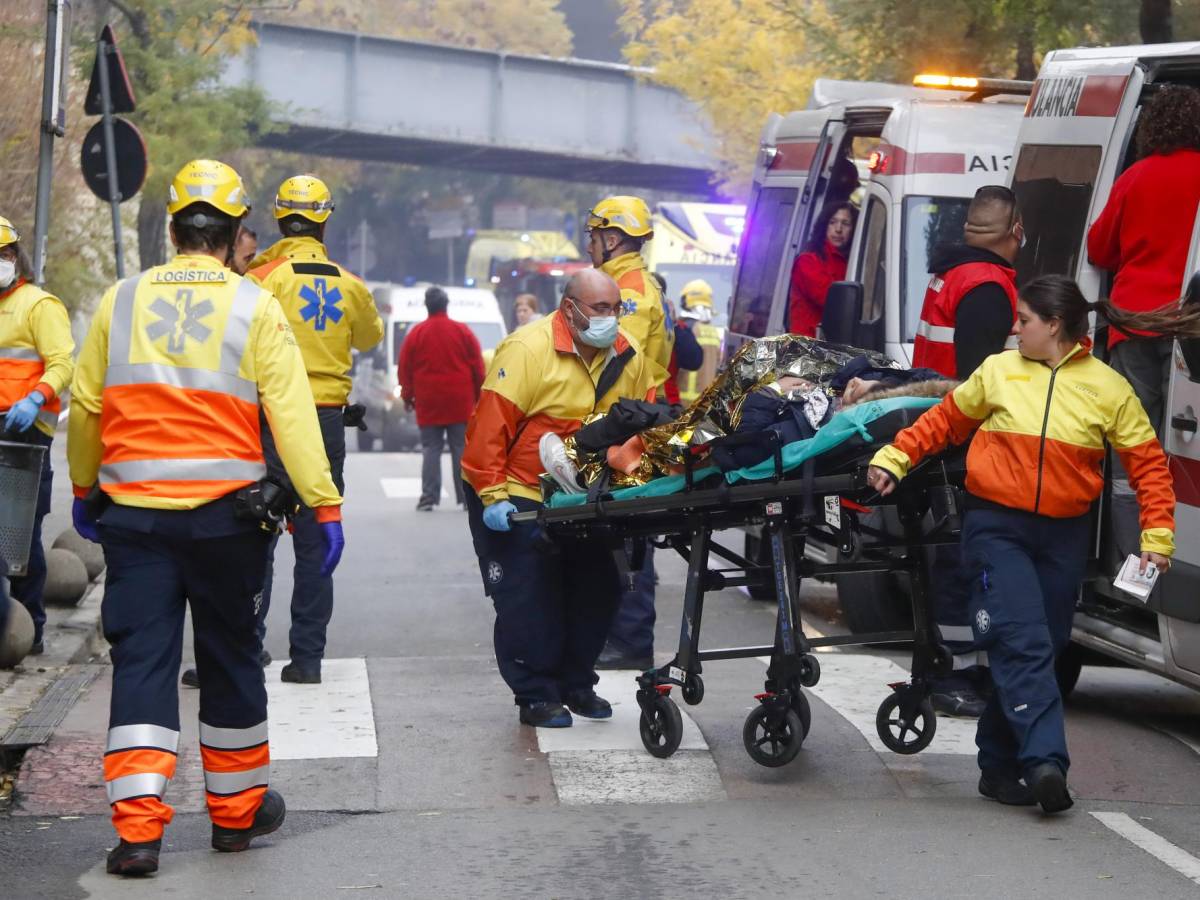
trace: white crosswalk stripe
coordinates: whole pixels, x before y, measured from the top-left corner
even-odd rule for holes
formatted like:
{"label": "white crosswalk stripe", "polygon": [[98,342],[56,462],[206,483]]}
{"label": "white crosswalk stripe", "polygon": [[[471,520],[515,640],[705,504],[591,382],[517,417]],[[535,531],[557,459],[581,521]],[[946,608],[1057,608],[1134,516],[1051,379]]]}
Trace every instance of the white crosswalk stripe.
{"label": "white crosswalk stripe", "polygon": [[[421,477],[389,477],[380,479],[381,487],[385,496],[389,499],[418,499],[422,496]],[[444,485],[441,492],[442,500],[450,496]]]}
{"label": "white crosswalk stripe", "polygon": [[285,663],[276,660],[266,671],[270,752],[273,760],[317,759],[379,756],[366,662],[363,658],[324,659],[321,670],[322,682],[318,685],[301,685],[280,682],[279,673]]}

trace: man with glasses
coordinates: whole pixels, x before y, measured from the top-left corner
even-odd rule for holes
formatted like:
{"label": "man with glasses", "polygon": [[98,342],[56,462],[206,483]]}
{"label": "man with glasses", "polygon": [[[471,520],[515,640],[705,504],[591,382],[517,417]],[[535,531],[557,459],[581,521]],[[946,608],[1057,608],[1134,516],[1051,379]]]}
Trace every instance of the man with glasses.
{"label": "man with glasses", "polygon": [[513,332],[498,347],[467,430],[462,467],[470,526],[485,590],[496,608],[495,651],[500,673],[513,692],[521,723],[539,727],[568,727],[573,713],[590,718],[611,717],[611,705],[595,693],[595,660],[602,649],[620,592],[618,571],[607,548],[579,540],[547,548],[535,523],[512,522],[511,514],[538,509],[541,504],[539,446],[544,435],[570,436],[592,413],[604,413],[622,397],[645,398],[655,390],[657,369],[616,322],[622,298],[616,281],[595,268],[571,277],[556,311]]}

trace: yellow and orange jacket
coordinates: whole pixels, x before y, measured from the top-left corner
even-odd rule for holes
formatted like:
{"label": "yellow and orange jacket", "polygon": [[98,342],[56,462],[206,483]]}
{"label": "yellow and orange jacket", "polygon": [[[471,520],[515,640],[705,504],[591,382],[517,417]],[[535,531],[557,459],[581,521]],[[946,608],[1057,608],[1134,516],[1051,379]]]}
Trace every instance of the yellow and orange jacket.
{"label": "yellow and orange jacket", "polygon": [[70,383],[74,366],[74,346],[68,314],[60,300],[34,285],[20,279],[0,294],[0,415],[37,389],[46,399],[35,421],[35,427],[48,436],[53,437],[61,408],[59,395]]}
{"label": "yellow and orange jacket", "polygon": [[1135,488],[1140,508],[1141,550],[1171,556],[1174,549],[1174,489],[1166,458],[1142,406],[1126,379],[1090,354],[1091,341],[1085,338],[1055,367],[1027,359],[1015,350],[989,356],[970,378],[877,453],[871,462],[900,479],[924,458],[974,436],[968,452],[966,486],[972,495],[997,504],[1058,519],[1084,515],[1103,489],[1102,465],[1106,440],[1115,448]]}
{"label": "yellow and orange jacket", "polygon": [[[514,331],[497,346],[477,407],[468,424],[461,471],[486,506],[513,496],[541,500],[538,477],[544,470],[539,457],[539,439],[549,431],[566,438],[580,427],[584,418],[595,412],[605,412],[622,397],[647,399],[655,388],[652,371],[636,344],[621,331],[611,350],[598,352],[590,365],[578,354],[569,327],[557,311]],[[598,399],[595,392],[606,366],[625,364],[614,384]]]}
{"label": "yellow and orange jacket", "polygon": [[620,290],[622,305],[619,324],[637,344],[646,358],[658,367],[653,373],[656,387],[666,381],[674,342],[674,332],[668,325],[658,284],[650,275],[641,253],[632,252],[613,258],[599,268],[616,281]]}
{"label": "yellow and orange jacket", "polygon": [[352,362],[351,350],[368,351],[382,340],[384,327],[369,289],[356,275],[329,259],[325,246],[314,237],[282,238],[252,261],[246,275],[275,295],[290,322],[303,357],[315,403],[319,406],[343,406],[348,402],[352,381],[349,373]]}
{"label": "yellow and orange jacket", "polygon": [[83,497],[95,483],[119,505],[163,509],[193,509],[263,478],[266,473],[261,443],[259,409],[264,409],[283,463],[303,502],[315,510],[318,521],[339,521],[341,500],[332,478],[297,342],[276,298],[256,284],[233,273],[210,255],[180,255],[169,263],[117,283],[101,299],[79,357],[72,386],[67,456],[76,497]]}

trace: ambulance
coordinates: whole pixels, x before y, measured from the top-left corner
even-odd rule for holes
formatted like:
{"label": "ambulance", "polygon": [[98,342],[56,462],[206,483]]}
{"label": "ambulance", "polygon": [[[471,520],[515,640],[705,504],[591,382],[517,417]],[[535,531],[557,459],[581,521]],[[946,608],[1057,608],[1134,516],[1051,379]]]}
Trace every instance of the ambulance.
{"label": "ambulance", "polygon": [[724,313],[731,295],[738,245],[744,228],[745,207],[741,205],[697,202],[662,202],[655,206],[652,216],[654,238],[642,249],[648,268],[666,280],[668,298],[674,301],[678,313],[678,302],[682,287],[696,278],[705,280],[713,289],[714,305],[718,314],[714,324],[718,327],[724,327]]}
{"label": "ambulance", "polygon": [[[1010,184],[1021,208],[1027,241],[1017,263],[1019,284],[1039,274],[1058,273],[1075,278],[1091,302],[1108,295],[1110,274],[1091,265],[1086,254],[1086,232],[1104,208],[1116,177],[1136,160],[1133,137],[1142,106],[1161,85],[1180,83],[1200,86],[1200,42],[1161,45],[1057,50],[1045,56],[1020,126]],[[1200,689],[1200,439],[1196,433],[1200,402],[1200,341],[1177,341],[1165,421],[1158,424],[1175,482],[1177,551],[1171,568],[1144,603],[1113,588],[1112,580],[1125,544],[1119,533],[1139,527],[1126,500],[1107,491],[1096,509],[1097,535],[1091,578],[1085,586],[1074,625],[1073,645],[1060,664],[1060,682],[1070,690],[1084,658],[1094,652]],[[1163,227],[1188,229],[1192,236],[1190,260],[1179,274],[1180,294],[1200,303],[1200,219],[1184,223],[1163,223]],[[1107,337],[1102,328],[1096,335],[1097,353],[1104,355]]]}

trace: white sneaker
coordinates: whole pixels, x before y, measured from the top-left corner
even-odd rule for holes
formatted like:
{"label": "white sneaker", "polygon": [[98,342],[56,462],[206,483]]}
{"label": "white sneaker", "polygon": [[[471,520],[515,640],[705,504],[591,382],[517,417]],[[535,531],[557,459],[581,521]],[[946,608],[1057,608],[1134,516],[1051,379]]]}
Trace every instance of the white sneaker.
{"label": "white sneaker", "polygon": [[574,494],[584,493],[577,480],[578,473],[576,467],[567,456],[562,439],[556,434],[547,431],[539,440],[539,452],[540,460],[546,471],[566,492]]}

